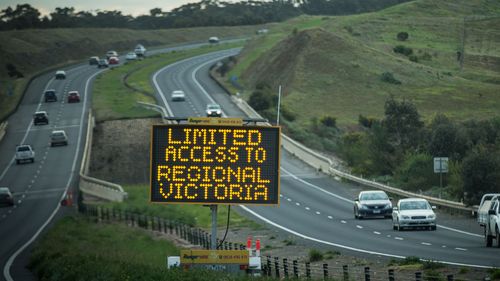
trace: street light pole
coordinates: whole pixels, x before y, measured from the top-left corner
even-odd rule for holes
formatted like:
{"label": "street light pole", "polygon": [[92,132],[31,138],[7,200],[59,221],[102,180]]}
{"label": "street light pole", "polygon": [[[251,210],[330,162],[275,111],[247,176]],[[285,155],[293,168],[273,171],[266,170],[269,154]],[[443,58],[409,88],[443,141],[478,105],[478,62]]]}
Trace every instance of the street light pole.
{"label": "street light pole", "polygon": [[279,85],[278,101],[277,110],[277,125],[279,125],[280,117],[280,109],[281,93],[281,85]]}

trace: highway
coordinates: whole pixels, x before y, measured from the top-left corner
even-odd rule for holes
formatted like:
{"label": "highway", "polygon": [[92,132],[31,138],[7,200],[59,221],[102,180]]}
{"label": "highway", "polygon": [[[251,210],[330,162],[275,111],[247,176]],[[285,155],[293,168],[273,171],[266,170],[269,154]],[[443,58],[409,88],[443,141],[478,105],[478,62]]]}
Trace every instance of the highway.
{"label": "highway", "polygon": [[[9,119],[9,127],[6,135],[0,144],[0,186],[8,186],[15,194],[16,206],[0,208],[0,263],[2,270],[1,280],[29,280],[33,278],[20,265],[26,262],[26,257],[31,244],[53,219],[68,209],[60,207],[60,202],[68,190],[72,190],[76,185],[86,126],[86,118],[91,99],[92,82],[98,73],[104,71],[83,63],[65,68],[68,77],[64,80],[53,80],[54,72],[37,77],[30,85],[17,111]],[[316,172],[283,151],[282,156],[281,206],[277,207],[239,207],[249,216],[281,230],[294,234],[320,247],[328,247],[362,255],[373,254],[378,256],[401,257],[409,255],[456,264],[476,266],[499,266],[498,249],[485,247],[478,226],[471,220],[438,220],[438,231],[411,231],[399,232],[393,231],[390,220],[353,220],[352,201],[358,188],[338,181]],[[215,101],[221,105],[226,116],[244,116],[237,106],[231,103],[226,94],[208,75],[209,66],[224,57],[235,54],[239,51],[235,49],[195,57],[164,67],[153,76],[153,84],[157,87],[159,104],[166,107],[172,115],[181,117],[194,116],[204,116],[205,104]],[[22,143],[31,144],[36,151],[35,163],[15,165],[14,154],[16,145]],[[49,135],[53,129],[64,129],[69,137],[69,146],[49,147]],[[49,113],[49,125],[32,126],[32,113],[43,109]],[[169,99],[170,92],[177,89],[185,90],[187,101],[171,103]],[[58,102],[48,103],[42,102],[43,89],[56,89]],[[65,96],[69,90],[79,90],[82,99],[80,103],[66,104]]]}
{"label": "highway", "polygon": [[[458,265],[481,267],[500,266],[497,248],[485,248],[480,228],[473,219],[457,219],[445,214],[438,214],[438,231],[393,231],[391,220],[375,219],[355,220],[353,216],[353,200],[360,188],[336,180],[327,176],[317,173],[306,165],[282,151],[281,174],[281,203],[279,207],[259,206],[240,206],[244,211],[254,218],[281,230],[298,236],[319,247],[330,247],[336,250],[342,250],[361,255],[374,255],[378,257],[397,258],[411,256]],[[152,76],[152,83],[156,86],[159,103],[167,108],[168,113],[176,117],[197,116],[204,116],[204,110],[207,103],[217,102],[221,105],[226,117],[247,117],[230,100],[227,95],[208,75],[209,66],[224,57],[236,54],[238,50],[230,50],[196,57],[162,68]],[[170,102],[170,93],[174,90],[183,90],[186,94],[186,102]]]}

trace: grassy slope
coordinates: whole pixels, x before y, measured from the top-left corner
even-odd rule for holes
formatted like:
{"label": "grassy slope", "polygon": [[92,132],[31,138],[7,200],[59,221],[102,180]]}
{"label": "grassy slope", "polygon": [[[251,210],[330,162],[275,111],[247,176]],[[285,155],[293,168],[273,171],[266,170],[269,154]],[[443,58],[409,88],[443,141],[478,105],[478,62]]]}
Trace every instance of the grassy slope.
{"label": "grassy slope", "polygon": [[[229,75],[237,75],[249,89],[259,81],[269,81],[274,86],[281,82],[285,88],[284,104],[298,115],[298,122],[304,125],[314,116],[331,115],[337,118],[339,125],[349,125],[357,123],[358,115],[382,117],[384,101],[390,95],[411,100],[416,104],[421,114],[427,118],[438,112],[444,112],[455,119],[486,118],[499,114],[500,101],[498,97],[500,52],[500,33],[499,28],[500,2],[488,1],[438,1],[420,0],[396,6],[380,12],[359,15],[338,17],[303,17],[295,19],[282,26],[275,28],[272,33],[247,46],[239,59],[240,63]],[[472,12],[482,17],[496,15],[496,19],[472,20],[468,17],[467,27],[466,56],[464,70],[460,72],[455,53],[460,45],[463,16]],[[394,53],[391,48],[400,44],[413,48],[415,54],[421,58],[425,53],[430,55],[430,60],[420,60],[420,64],[411,62],[405,57]],[[399,86],[381,82],[380,75],[387,70],[403,83]],[[396,41],[396,33],[407,30],[411,37],[405,42]],[[291,32],[295,27],[299,32]]]}
{"label": "grassy slope", "polygon": [[249,280],[250,278],[240,278],[215,271],[179,270],[166,270],[166,257],[179,255],[180,251],[176,246],[164,239],[154,238],[150,233],[118,224],[110,225],[91,222],[81,216],[71,216],[63,219],[59,222],[38,242],[30,260],[30,266],[37,275],[40,280],[185,280]]}

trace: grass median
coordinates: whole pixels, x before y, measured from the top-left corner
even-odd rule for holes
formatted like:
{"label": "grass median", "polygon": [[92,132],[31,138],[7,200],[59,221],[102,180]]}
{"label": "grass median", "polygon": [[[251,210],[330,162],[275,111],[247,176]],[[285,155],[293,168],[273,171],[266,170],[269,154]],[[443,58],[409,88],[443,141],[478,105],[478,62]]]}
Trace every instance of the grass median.
{"label": "grass median", "polygon": [[[220,50],[241,47],[243,43],[233,43],[229,44],[221,44],[217,46],[207,46],[194,49],[179,51],[174,51],[162,54],[149,56],[142,60],[127,62],[123,65],[116,67],[112,67],[107,71],[98,76],[94,85],[92,100],[92,108],[98,122],[112,120],[123,119],[142,118],[158,116],[157,112],[144,108],[137,103],[138,101],[156,104],[153,87],[150,82],[150,78],[153,73],[162,67],[187,58]],[[124,80],[126,79],[131,88],[127,87]]]}

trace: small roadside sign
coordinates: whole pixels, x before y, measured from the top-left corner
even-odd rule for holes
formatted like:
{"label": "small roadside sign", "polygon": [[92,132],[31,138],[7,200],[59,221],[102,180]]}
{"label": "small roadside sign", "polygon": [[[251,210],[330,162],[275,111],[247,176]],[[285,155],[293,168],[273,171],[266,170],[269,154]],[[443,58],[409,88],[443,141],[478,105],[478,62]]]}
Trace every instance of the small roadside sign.
{"label": "small roadside sign", "polygon": [[434,173],[448,173],[448,157],[434,157]]}
{"label": "small roadside sign", "polygon": [[201,117],[190,117],[188,118],[188,122],[189,124],[202,125],[208,125],[227,126],[242,126],[243,122],[241,118],[223,118]]}
{"label": "small roadside sign", "polygon": [[231,264],[248,265],[249,261],[249,254],[248,250],[181,250],[180,260],[181,264]]}

